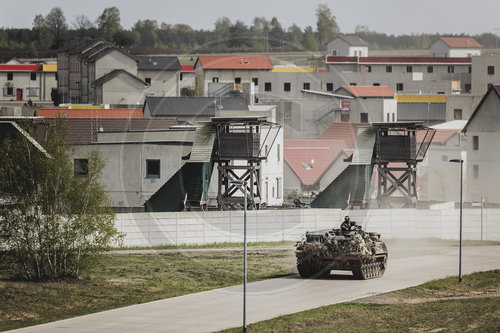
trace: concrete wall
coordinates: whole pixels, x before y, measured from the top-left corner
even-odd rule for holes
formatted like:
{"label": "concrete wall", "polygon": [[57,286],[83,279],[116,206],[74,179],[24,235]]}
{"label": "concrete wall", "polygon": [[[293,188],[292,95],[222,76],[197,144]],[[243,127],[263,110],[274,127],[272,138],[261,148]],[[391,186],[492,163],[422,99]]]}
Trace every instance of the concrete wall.
{"label": "concrete wall", "polygon": [[[51,101],[51,89],[57,87],[57,83],[55,79],[56,72],[46,72],[40,71],[36,72],[36,80],[31,80],[31,72],[13,72],[13,80],[7,80],[7,75],[8,71],[4,72],[0,72],[0,87],[3,91],[0,91],[0,101],[5,101],[16,100],[16,89],[23,89],[22,101],[27,101],[30,99],[33,101]],[[4,94],[4,89],[8,86],[13,87],[13,95]],[[30,95],[30,87],[31,88],[31,92],[35,94]]]}
{"label": "concrete wall", "polygon": [[[459,209],[426,210],[405,209],[395,210],[362,210],[344,211],[337,209],[292,209],[288,210],[247,211],[247,238],[248,242],[263,241],[298,241],[305,232],[309,231],[339,227],[344,215],[348,215],[363,226],[365,230],[379,232],[384,239],[421,239],[428,238],[457,240],[459,236]],[[224,242],[243,242],[243,211],[211,211],[209,212],[148,213],[118,214],[115,222],[117,229],[125,234],[123,246],[144,246],[194,244],[206,244]],[[480,209],[465,209],[463,213],[463,238],[467,240],[481,240],[481,218]],[[500,240],[500,209],[483,209],[483,240]]]}
{"label": "concrete wall", "polygon": [[95,78],[98,79],[116,69],[122,69],[132,74],[133,75],[137,76],[138,72],[137,67],[137,61],[130,57],[117,50],[114,50],[102,57],[96,60],[95,73]]}
{"label": "concrete wall", "polygon": [[460,120],[455,118],[455,109],[462,110],[462,116],[461,120],[468,120],[484,95],[466,94],[452,94],[447,96],[446,101],[446,121]]}
{"label": "concrete wall", "polygon": [[[149,96],[158,96],[162,97],[169,96],[180,96],[179,77],[179,72],[170,70],[138,70],[138,77],[145,81],[146,77],[151,79],[151,85],[147,88],[146,93]],[[193,88],[194,86],[194,80],[193,82]]]}
{"label": "concrete wall", "polygon": [[144,104],[145,94],[145,86],[135,79],[124,73],[121,73],[102,85],[102,100],[97,100],[98,104],[117,104],[140,105]]}
{"label": "concrete wall", "polygon": [[[500,84],[500,55],[487,55],[480,57],[472,57],[472,92],[475,94],[482,94],[486,93],[489,84],[493,84],[497,85]],[[494,66],[494,74],[489,76],[488,72],[488,66]]]}

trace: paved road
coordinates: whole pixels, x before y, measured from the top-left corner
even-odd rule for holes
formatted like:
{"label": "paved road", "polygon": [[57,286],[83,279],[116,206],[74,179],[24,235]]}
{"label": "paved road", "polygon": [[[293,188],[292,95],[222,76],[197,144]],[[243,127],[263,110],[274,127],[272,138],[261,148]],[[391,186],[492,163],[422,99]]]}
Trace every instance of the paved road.
{"label": "paved road", "polygon": [[[350,276],[332,274],[327,280],[303,280],[297,276],[268,280],[249,284],[247,291],[247,324],[320,306],[348,301],[420,284],[426,281],[457,274],[458,266],[458,247],[435,247],[432,254],[426,254],[413,257],[399,258],[390,260],[386,274],[382,278],[363,281],[352,280]],[[242,325],[242,286],[230,287],[127,307],[17,330],[19,332],[114,332],[118,333],[139,332],[209,332]],[[500,246],[464,247],[463,254],[463,273],[500,268]]]}

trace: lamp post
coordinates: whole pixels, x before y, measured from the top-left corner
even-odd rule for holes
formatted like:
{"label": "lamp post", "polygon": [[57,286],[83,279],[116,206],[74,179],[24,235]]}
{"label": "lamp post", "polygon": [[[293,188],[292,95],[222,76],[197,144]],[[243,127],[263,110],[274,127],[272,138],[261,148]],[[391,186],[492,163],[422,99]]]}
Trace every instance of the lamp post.
{"label": "lamp post", "polygon": [[463,162],[465,162],[461,159],[452,159],[448,162],[459,163],[460,163],[460,223],[459,230],[460,228],[459,253],[459,282],[462,282],[462,208],[463,202],[462,198],[463,188]]}
{"label": "lamp post", "polygon": [[234,180],[230,182],[235,185],[244,186],[243,194],[244,192],[244,273],[243,296],[243,332],[246,333],[246,295],[247,273],[247,225],[246,221],[247,209],[247,181],[243,180]]}

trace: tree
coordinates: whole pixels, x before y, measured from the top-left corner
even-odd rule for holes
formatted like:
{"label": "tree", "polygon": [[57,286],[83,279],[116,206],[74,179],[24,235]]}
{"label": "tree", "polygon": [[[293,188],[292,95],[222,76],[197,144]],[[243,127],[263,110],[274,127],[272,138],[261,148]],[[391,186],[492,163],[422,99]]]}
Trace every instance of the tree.
{"label": "tree", "polygon": [[33,135],[44,132],[46,139],[42,141],[46,154],[21,135],[12,135],[3,140],[0,151],[0,199],[3,203],[0,207],[0,248],[7,249],[7,256],[14,265],[19,275],[29,280],[42,280],[78,276],[81,271],[96,262],[97,257],[108,249],[111,241],[117,239],[118,234],[114,225],[114,214],[110,209],[107,195],[99,181],[104,164],[97,151],[90,152],[87,162],[81,165],[85,177],[75,177],[74,171],[68,148],[64,141],[65,131],[62,120],[58,119],[45,129],[32,122],[23,123],[23,127]]}
{"label": "tree", "polygon": [[45,18],[45,21],[48,28],[53,34],[55,38],[55,46],[57,47],[63,44],[65,34],[68,29],[64,15],[62,9],[59,7],[54,7]]}
{"label": "tree", "polygon": [[140,46],[145,47],[154,47],[154,46],[158,39],[156,32],[158,29],[158,25],[156,20],[151,20],[138,20],[135,24],[132,30],[136,32],[140,35]]}
{"label": "tree", "polygon": [[113,6],[114,7],[109,7],[104,9],[102,14],[98,17],[96,22],[99,30],[104,38],[110,41],[115,33],[123,29],[120,23],[120,12],[117,7]]}
{"label": "tree", "polygon": [[36,39],[37,49],[44,50],[49,49],[52,45],[54,40],[54,36],[48,27],[47,23],[45,19],[42,15],[36,15],[33,22],[33,26],[32,30]]}
{"label": "tree", "polygon": [[311,26],[307,26],[304,30],[303,40],[302,43],[305,50],[312,51],[317,51],[318,49],[318,42],[316,38],[315,34]]}
{"label": "tree", "polygon": [[339,31],[338,25],[337,25],[335,17],[331,13],[329,7],[325,4],[319,4],[316,11],[317,21],[317,28],[320,47],[324,48],[328,42],[338,35]]}
{"label": "tree", "polygon": [[88,30],[94,28],[94,24],[90,21],[88,17],[84,15],[78,15],[75,17],[75,21],[73,24],[74,29],[77,30]]}

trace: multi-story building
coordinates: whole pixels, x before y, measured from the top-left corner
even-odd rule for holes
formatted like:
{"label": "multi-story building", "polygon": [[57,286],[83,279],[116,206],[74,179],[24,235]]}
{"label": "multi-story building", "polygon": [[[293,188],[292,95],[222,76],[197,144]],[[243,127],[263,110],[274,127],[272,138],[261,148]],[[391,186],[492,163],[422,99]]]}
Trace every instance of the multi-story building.
{"label": "multi-story building", "polygon": [[169,96],[180,96],[180,90],[179,79],[181,66],[177,57],[175,56],[147,56],[135,56],[139,60],[138,67],[138,77],[147,83],[149,86],[146,91],[146,96],[158,96],[162,97]]}
{"label": "multi-story building", "polygon": [[360,38],[352,35],[348,36],[344,35],[341,35],[331,41],[327,45],[327,55],[336,56],[351,56],[368,57],[368,48],[369,44]]}
{"label": "multi-story building", "polygon": [[2,88],[2,93],[0,96],[0,100],[7,101],[13,100],[16,101],[51,101],[53,89],[56,89],[57,83],[57,66],[51,63],[41,64],[37,63],[19,64],[8,63],[10,64],[0,64],[0,85]]}
{"label": "multi-story building", "polygon": [[490,85],[500,85],[500,55],[485,55],[483,56],[476,56],[472,57],[472,93],[477,94],[483,96],[489,88]]}
{"label": "multi-story building", "polygon": [[442,37],[432,45],[430,50],[433,57],[469,57],[481,55],[483,47],[482,45],[478,43],[475,39],[467,37],[452,38],[448,37]]}

